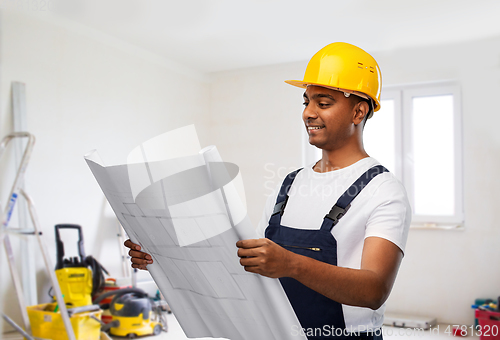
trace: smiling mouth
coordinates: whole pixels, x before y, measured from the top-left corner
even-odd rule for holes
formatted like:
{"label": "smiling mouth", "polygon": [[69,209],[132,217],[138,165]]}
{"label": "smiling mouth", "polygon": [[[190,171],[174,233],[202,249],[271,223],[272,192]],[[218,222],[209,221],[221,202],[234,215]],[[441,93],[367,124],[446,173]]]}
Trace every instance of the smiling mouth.
{"label": "smiling mouth", "polygon": [[325,128],[323,127],[325,126],[318,127],[320,126],[311,126],[307,127],[308,132],[315,131],[321,129]]}

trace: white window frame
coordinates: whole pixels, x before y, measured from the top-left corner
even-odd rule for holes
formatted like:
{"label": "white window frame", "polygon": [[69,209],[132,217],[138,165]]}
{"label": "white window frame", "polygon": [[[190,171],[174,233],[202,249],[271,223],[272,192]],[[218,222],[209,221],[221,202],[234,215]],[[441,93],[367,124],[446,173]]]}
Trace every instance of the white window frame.
{"label": "white window frame", "polygon": [[[394,174],[404,185],[407,191],[411,206],[414,206],[413,144],[412,127],[411,123],[412,111],[412,98],[422,96],[453,95],[454,135],[454,159],[455,215],[449,216],[417,215],[413,214],[411,228],[418,229],[463,229],[464,221],[463,186],[463,143],[461,97],[460,87],[456,81],[443,81],[439,82],[433,82],[383,87],[381,100],[394,100],[394,130],[396,154]],[[317,148],[309,145],[307,133],[303,131],[302,155],[304,167],[318,160]]]}
{"label": "white window frame", "polygon": [[403,173],[401,178],[407,191],[411,206],[414,206],[414,190],[413,155],[413,139],[411,118],[413,112],[412,99],[415,97],[428,96],[449,95],[453,95],[453,114],[454,118],[453,122],[454,148],[454,166],[455,214],[450,216],[417,215],[413,214],[412,221],[412,226],[418,228],[427,228],[454,229],[463,227],[464,220],[463,197],[463,142],[462,127],[461,94],[459,85],[455,82],[449,81],[448,82],[430,83],[392,87],[391,89],[400,92],[402,100],[400,108],[401,126],[401,131],[403,132],[401,156]]}

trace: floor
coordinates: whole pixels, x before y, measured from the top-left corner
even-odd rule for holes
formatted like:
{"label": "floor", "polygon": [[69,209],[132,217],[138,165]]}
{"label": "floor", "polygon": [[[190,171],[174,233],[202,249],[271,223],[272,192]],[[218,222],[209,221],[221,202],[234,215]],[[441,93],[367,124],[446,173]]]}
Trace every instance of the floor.
{"label": "floor", "polygon": [[[383,338],[386,340],[408,340],[412,339],[427,340],[441,340],[455,338],[455,337],[449,333],[452,328],[445,324],[440,324],[431,330],[423,331],[416,331],[412,329],[388,327],[384,326],[383,331]],[[168,332],[163,332],[159,336],[151,337],[141,337],[140,339],[171,340],[181,340],[188,339],[185,335],[175,317],[172,313],[167,315],[168,325]],[[17,333],[8,333],[3,335],[2,339],[17,340],[24,339]],[[474,340],[479,339],[479,336],[467,336],[465,340]],[[116,340],[125,338],[111,337]],[[198,338],[199,340],[208,338]],[[460,338],[456,337],[457,340]]]}

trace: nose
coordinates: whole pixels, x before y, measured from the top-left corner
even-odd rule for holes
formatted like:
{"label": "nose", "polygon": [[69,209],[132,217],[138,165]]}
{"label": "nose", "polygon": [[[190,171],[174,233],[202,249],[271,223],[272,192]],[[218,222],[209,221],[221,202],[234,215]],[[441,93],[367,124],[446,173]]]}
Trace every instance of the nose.
{"label": "nose", "polygon": [[308,104],[310,105],[305,106],[303,112],[302,117],[304,121],[305,122],[307,122],[309,120],[313,120],[317,118],[318,116],[316,111],[311,103]]}

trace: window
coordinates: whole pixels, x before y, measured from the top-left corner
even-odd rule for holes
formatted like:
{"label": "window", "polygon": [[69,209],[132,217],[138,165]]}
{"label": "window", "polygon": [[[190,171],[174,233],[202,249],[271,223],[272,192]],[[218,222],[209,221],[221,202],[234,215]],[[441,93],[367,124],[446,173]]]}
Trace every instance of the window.
{"label": "window", "polygon": [[[364,145],[367,152],[397,176],[405,185],[413,212],[412,226],[430,228],[455,228],[461,226],[463,221],[462,142],[462,134],[460,100],[460,93],[458,85],[452,82],[413,85],[384,88],[382,92],[381,109],[367,122],[364,133]],[[321,157],[321,150],[308,146],[304,146],[304,163],[309,164]]]}

